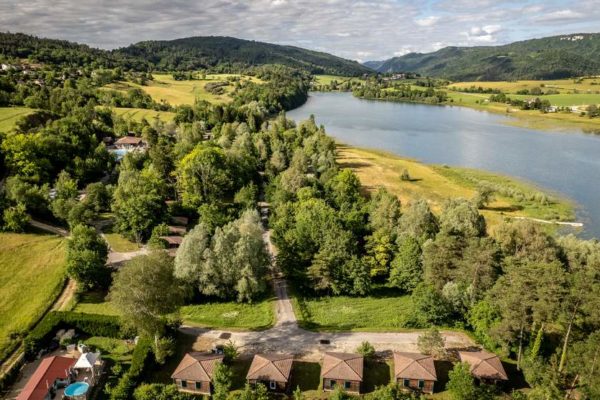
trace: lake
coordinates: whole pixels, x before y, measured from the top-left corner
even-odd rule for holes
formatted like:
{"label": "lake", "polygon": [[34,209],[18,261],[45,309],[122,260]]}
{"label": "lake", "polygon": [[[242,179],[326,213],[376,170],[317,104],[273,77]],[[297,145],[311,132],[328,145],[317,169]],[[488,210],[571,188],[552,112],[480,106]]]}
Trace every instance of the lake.
{"label": "lake", "polygon": [[578,132],[554,132],[540,131],[506,125],[510,117],[454,106],[438,106],[365,100],[353,97],[351,93],[319,93],[312,93],[304,105],[287,113],[288,117],[297,121],[303,120],[314,114],[318,124],[323,124],[330,135],[346,144],[382,150],[429,163],[476,168],[517,177],[570,198],[578,204],[577,216],[579,221],[584,223],[584,230],[580,236],[600,238],[600,137]]}

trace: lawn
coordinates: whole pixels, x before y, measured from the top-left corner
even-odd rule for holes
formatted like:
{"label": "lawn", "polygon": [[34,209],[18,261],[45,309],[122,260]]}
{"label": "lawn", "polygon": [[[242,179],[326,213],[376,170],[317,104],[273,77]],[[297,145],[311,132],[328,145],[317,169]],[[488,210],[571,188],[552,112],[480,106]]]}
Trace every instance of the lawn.
{"label": "lawn", "polygon": [[293,306],[300,325],[308,329],[322,331],[402,331],[404,317],[412,308],[410,296],[380,297],[353,297],[345,296],[310,298],[304,298],[296,296],[292,299]]}
{"label": "lawn", "polygon": [[115,308],[113,304],[106,299],[106,293],[102,292],[88,292],[88,293],[79,294],[77,303],[73,310],[73,311],[83,313],[109,315],[119,315],[119,311]]}
{"label": "lawn", "polygon": [[130,252],[139,250],[139,245],[136,243],[131,241],[118,233],[105,233],[104,236],[105,240],[108,242],[111,249],[116,252]]}
{"label": "lawn", "polygon": [[350,81],[358,82],[363,81],[363,79],[355,77],[351,77],[331,75],[315,75],[315,82],[320,85],[328,85],[334,80],[338,82],[338,84],[341,84],[345,82]]}
{"label": "lawn", "polygon": [[[574,219],[574,209],[572,203],[555,195],[546,194],[551,201],[546,205],[528,199],[544,191],[534,186],[505,176],[470,169],[422,164],[417,161],[403,158],[384,152],[351,147],[344,145],[338,145],[338,161],[341,167],[351,168],[359,177],[366,191],[373,192],[382,186],[399,197],[403,205],[420,198],[426,199],[434,212],[439,213],[445,201],[451,198],[461,198],[471,199],[476,195],[477,187],[482,182],[509,189],[524,196],[516,198],[497,195],[497,199],[482,212],[491,229],[505,218],[521,216],[536,218],[569,221]],[[406,168],[409,174],[411,181],[403,181],[399,178]]]}
{"label": "lawn", "polygon": [[14,343],[15,338],[11,339],[11,334],[23,334],[40,318],[60,293],[64,283],[66,265],[65,252],[65,239],[53,235],[39,234],[22,234],[0,233],[0,357],[6,348]]}
{"label": "lawn", "polygon": [[196,99],[205,100],[215,104],[229,103],[232,99],[229,95],[234,89],[234,82],[224,87],[224,93],[219,95],[209,92],[205,87],[206,83],[224,81],[230,77],[239,77],[243,81],[252,81],[258,83],[262,82],[259,78],[234,74],[219,74],[207,75],[206,79],[188,80],[177,81],[169,74],[153,74],[154,80],[143,86],[129,82],[122,82],[115,84],[108,84],[106,88],[123,91],[133,88],[140,88],[150,95],[156,101],[166,100],[170,105],[193,104]]}
{"label": "lawn", "polygon": [[172,112],[162,111],[157,111],[149,109],[133,108],[112,108],[113,112],[122,117],[128,119],[132,119],[138,122],[142,122],[142,119],[146,119],[148,122],[152,122],[157,117],[164,122],[172,122],[176,114]]}
{"label": "lawn", "polygon": [[213,328],[222,328],[246,330],[262,330],[270,328],[273,324],[275,320],[274,311],[274,304],[272,299],[267,299],[251,304],[231,302],[224,302],[187,305],[181,308],[180,313],[182,318],[186,324],[197,326]]}
{"label": "lawn", "polygon": [[14,127],[18,119],[23,116],[27,115],[33,112],[35,110],[25,107],[0,107],[0,132],[7,132],[11,131]]}
{"label": "lawn", "polygon": [[124,340],[114,338],[95,336],[83,340],[83,342],[95,351],[100,351],[102,359],[109,359],[114,362],[125,363],[130,363],[132,354],[135,345],[128,343]]}
{"label": "lawn", "polygon": [[478,87],[494,89],[498,89],[506,93],[513,94],[520,90],[536,88],[540,88],[544,91],[550,89],[556,90],[562,93],[593,93],[600,94],[600,78],[587,78],[583,79],[572,79],[550,80],[530,80],[486,82],[488,81],[460,82],[450,84],[448,88],[469,88],[473,86]]}

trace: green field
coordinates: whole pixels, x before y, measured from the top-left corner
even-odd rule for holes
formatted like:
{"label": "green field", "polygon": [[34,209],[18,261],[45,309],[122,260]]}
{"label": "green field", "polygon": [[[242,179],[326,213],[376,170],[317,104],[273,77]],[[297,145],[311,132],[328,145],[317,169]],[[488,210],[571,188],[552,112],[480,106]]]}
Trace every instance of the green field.
{"label": "green field", "polygon": [[[187,305],[180,309],[180,315],[186,324],[196,326],[215,328],[222,328],[246,330],[259,330],[266,329],[272,326],[275,321],[272,298],[251,304],[231,302],[224,302]],[[90,292],[79,296],[78,302],[73,311],[84,313],[111,315],[119,315],[118,310],[106,298],[106,293],[98,292]]]}
{"label": "green field", "polygon": [[148,122],[152,122],[156,117],[164,122],[172,122],[176,114],[172,112],[162,111],[157,111],[148,109],[132,108],[112,108],[113,112],[119,116],[125,118],[134,120],[140,122],[145,118]]}
{"label": "green field", "polygon": [[353,297],[345,296],[310,298],[304,298],[295,296],[292,301],[299,324],[308,329],[322,331],[399,331],[403,330],[403,316],[410,311],[412,306],[410,296],[378,297]]}
{"label": "green field", "polygon": [[338,82],[338,84],[341,84],[348,81],[356,82],[360,82],[364,80],[363,79],[355,77],[351,77],[331,75],[316,75],[314,76],[315,82],[316,84],[323,85],[328,85],[334,80]]}
{"label": "green field", "polygon": [[169,74],[153,74],[154,80],[143,86],[129,82],[122,82],[115,84],[110,84],[104,87],[115,90],[124,91],[133,88],[140,88],[150,95],[155,101],[159,102],[163,100],[174,106],[184,104],[193,104],[196,99],[208,101],[215,104],[221,104],[233,101],[229,95],[234,89],[234,82],[224,87],[224,93],[220,95],[210,93],[205,87],[206,83],[224,81],[228,78],[233,77],[239,77],[242,82],[247,81],[262,83],[260,79],[253,77],[234,74],[217,74],[207,75],[206,79],[188,80],[177,81]]}
{"label": "green field", "polygon": [[[526,217],[564,221],[571,221],[575,218],[574,205],[570,202],[555,195],[545,194],[550,201],[544,205],[534,199],[544,191],[534,186],[505,176],[462,168],[428,165],[414,160],[406,159],[384,152],[338,145],[338,162],[342,168],[350,168],[358,175],[365,190],[372,193],[382,186],[400,198],[402,204],[407,204],[416,199],[423,198],[428,201],[434,212],[439,213],[445,201],[452,198],[461,198],[472,199],[476,194],[477,186],[483,182],[516,194],[512,197],[507,195],[497,194],[495,200],[481,211],[491,230],[506,217]],[[406,168],[412,181],[402,181],[400,177]]]}
{"label": "green field", "polygon": [[495,82],[478,81],[466,82],[457,82],[449,85],[449,89],[456,88],[460,89],[469,88],[473,86],[500,90],[506,93],[513,94],[520,90],[527,89],[529,90],[536,87],[540,87],[543,90],[551,89],[559,91],[562,94],[579,92],[580,93],[600,94],[600,78],[586,78],[584,79],[538,80],[501,81]]}
{"label": "green field", "polygon": [[33,112],[35,110],[25,107],[0,107],[0,132],[7,132],[11,131],[14,127],[18,119],[23,116],[27,115]]}
{"label": "green field", "polygon": [[65,254],[65,240],[53,235],[0,233],[0,355],[11,342],[10,334],[23,334],[48,308],[59,294],[64,283],[66,265]]}
{"label": "green field", "polygon": [[189,305],[182,307],[180,311],[181,317],[186,324],[203,327],[254,330],[261,330],[270,328],[273,324],[275,320],[274,311],[274,304],[272,299],[268,299],[251,304],[231,302],[208,303],[193,305]]}

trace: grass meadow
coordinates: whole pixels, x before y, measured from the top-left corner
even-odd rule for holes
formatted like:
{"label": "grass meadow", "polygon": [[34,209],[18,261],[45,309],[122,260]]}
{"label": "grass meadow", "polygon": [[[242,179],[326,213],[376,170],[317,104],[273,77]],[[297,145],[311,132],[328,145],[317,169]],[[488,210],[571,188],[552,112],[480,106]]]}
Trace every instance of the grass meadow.
{"label": "grass meadow", "polygon": [[33,112],[35,110],[25,107],[0,107],[0,132],[7,132],[11,131],[14,127],[18,119],[23,116],[27,115]]}
{"label": "grass meadow", "polygon": [[148,109],[132,108],[112,108],[113,112],[122,117],[128,119],[132,119],[140,123],[144,119],[150,122],[157,118],[165,122],[172,122],[176,114],[172,112],[162,111],[157,111]]}
{"label": "grass meadow", "polygon": [[[548,204],[544,205],[534,199],[544,191],[532,185],[500,175],[462,168],[429,165],[413,160],[401,158],[385,152],[351,147],[344,145],[338,145],[338,162],[342,168],[351,168],[359,177],[366,191],[373,192],[382,186],[392,193],[396,194],[404,205],[421,198],[426,199],[435,213],[439,213],[445,201],[451,198],[461,198],[472,199],[476,194],[478,184],[486,183],[517,194],[515,197],[497,194],[494,201],[481,211],[491,229],[506,217],[527,217],[565,221],[570,221],[575,218],[573,203],[555,196],[547,195],[550,200]],[[400,179],[402,173],[406,168],[412,180],[406,182]]]}
{"label": "grass meadow", "polygon": [[53,235],[39,234],[26,234],[0,233],[0,354],[13,343],[17,335],[25,333],[45,312],[59,294],[64,284],[66,265],[66,252],[65,239]]}
{"label": "grass meadow", "polygon": [[211,328],[222,328],[246,330],[262,330],[270,328],[275,323],[274,306],[273,299],[266,299],[251,304],[232,302],[218,302],[187,305],[182,307],[180,311],[181,317],[186,324],[196,326]]}

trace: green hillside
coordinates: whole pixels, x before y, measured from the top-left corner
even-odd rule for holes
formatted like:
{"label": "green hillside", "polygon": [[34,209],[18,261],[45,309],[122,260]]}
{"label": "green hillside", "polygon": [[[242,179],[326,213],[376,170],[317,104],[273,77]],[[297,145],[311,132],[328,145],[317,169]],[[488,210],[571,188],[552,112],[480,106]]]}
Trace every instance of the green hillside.
{"label": "green hillside", "polygon": [[165,41],[144,41],[115,51],[114,54],[146,60],[157,68],[163,70],[192,70],[210,67],[225,63],[247,65],[281,64],[304,69],[316,74],[353,75],[358,75],[372,71],[357,62],[348,60],[325,53],[308,50],[292,46],[285,46],[226,37],[214,37],[194,37]]}
{"label": "green hillside", "polygon": [[380,72],[416,72],[426,76],[441,77],[461,81],[491,81],[521,79],[557,79],[600,74],[600,34],[572,34],[522,41],[500,46],[458,47],[447,47],[431,53],[411,53],[381,62],[373,61],[364,64]]}

